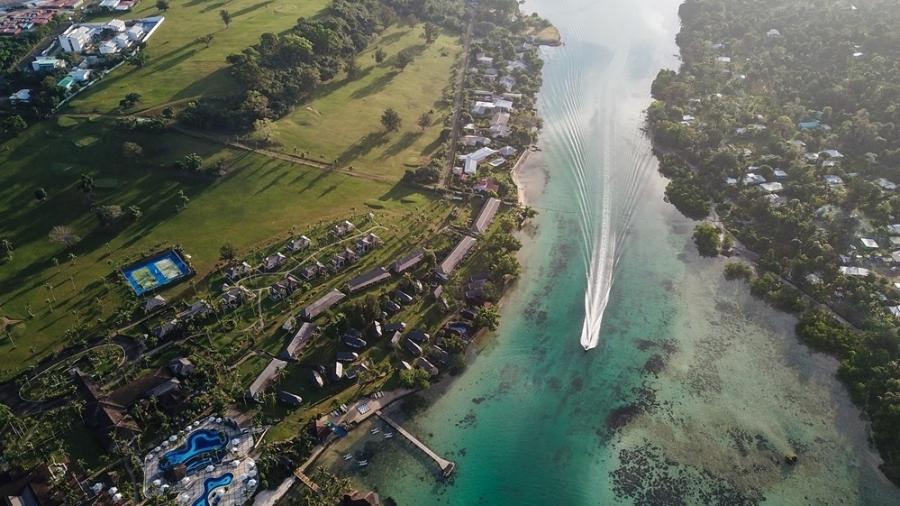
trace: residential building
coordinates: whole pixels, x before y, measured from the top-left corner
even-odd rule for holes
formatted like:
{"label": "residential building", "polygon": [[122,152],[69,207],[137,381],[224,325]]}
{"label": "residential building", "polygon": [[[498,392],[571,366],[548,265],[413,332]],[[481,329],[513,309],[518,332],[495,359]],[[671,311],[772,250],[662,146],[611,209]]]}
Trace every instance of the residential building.
{"label": "residential building", "polygon": [[275,379],[282,370],[287,366],[287,362],[279,359],[272,359],[266,367],[251,384],[246,394],[247,398],[257,402],[261,402],[262,395]]}
{"label": "residential building", "polygon": [[435,270],[437,276],[442,280],[446,281],[462,260],[474,246],[476,242],[475,238],[468,236],[464,236],[459,242],[438,266]]}
{"label": "residential building", "polygon": [[297,331],[286,344],[279,357],[285,360],[293,360],[297,359],[305,346],[307,345],[315,334],[318,328],[316,324],[308,322],[304,322]]}
{"label": "residential building", "polygon": [[350,293],[356,293],[364,290],[390,279],[391,275],[384,267],[377,267],[373,269],[357,276],[348,281],[348,289]]}
{"label": "residential building", "polygon": [[49,72],[66,67],[66,61],[57,58],[45,56],[38,56],[31,62],[32,69],[36,72],[40,73]]}
{"label": "residential building", "polygon": [[413,268],[425,258],[425,251],[419,248],[416,248],[405,256],[391,264],[391,269],[395,274],[400,274]]}
{"label": "residential building", "polygon": [[473,234],[480,235],[486,231],[497,212],[501,203],[499,199],[491,197],[486,200],[470,228]]}
{"label": "residential building", "polygon": [[345,298],[345,294],[335,288],[300,311],[299,316],[302,320],[311,321],[338,303]]}
{"label": "residential building", "polygon": [[295,253],[304,250],[310,246],[311,242],[309,238],[302,234],[299,238],[292,239],[287,243],[286,248],[290,253]]}

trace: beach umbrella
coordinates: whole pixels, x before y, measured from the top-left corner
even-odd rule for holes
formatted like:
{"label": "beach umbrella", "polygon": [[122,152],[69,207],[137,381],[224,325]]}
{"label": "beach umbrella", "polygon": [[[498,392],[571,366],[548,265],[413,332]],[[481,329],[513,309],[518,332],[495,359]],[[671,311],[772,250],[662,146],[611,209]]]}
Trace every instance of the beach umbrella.
{"label": "beach umbrella", "polygon": [[191,431],[193,426],[192,425],[188,425],[184,430],[187,432]]}
{"label": "beach umbrella", "polygon": [[247,487],[251,488],[256,486],[257,485],[257,481],[254,479],[250,479],[247,483]]}
{"label": "beach umbrella", "polygon": [[113,486],[108,491],[109,494],[112,495],[116,494],[118,492],[118,488]]}
{"label": "beach umbrella", "polygon": [[245,481],[247,478],[248,477],[246,473],[242,474],[238,477],[238,481]]}
{"label": "beach umbrella", "polygon": [[167,440],[162,442],[162,447],[164,447],[164,448],[169,446],[169,441]]}
{"label": "beach umbrella", "polygon": [[214,422],[216,418],[214,415],[211,415],[208,420],[210,422]]}
{"label": "beach umbrella", "polygon": [[171,487],[167,484],[163,484],[165,485],[162,485],[161,490],[164,492],[170,488]]}
{"label": "beach umbrella", "polygon": [[179,501],[183,502],[187,502],[190,501],[190,496],[186,493],[181,493],[183,494],[179,495]]}
{"label": "beach umbrella", "polygon": [[231,440],[232,445],[234,446],[238,446],[240,443],[240,439],[236,438],[235,438]]}
{"label": "beach umbrella", "polygon": [[248,473],[248,474],[250,477],[254,477],[257,476],[257,472],[255,469],[251,469]]}
{"label": "beach umbrella", "polygon": [[161,448],[158,446],[152,451],[157,452],[161,451]]}
{"label": "beach umbrella", "polygon": [[209,465],[205,467],[206,472],[212,472],[214,470],[214,466],[213,465]]}
{"label": "beach umbrella", "polygon": [[232,462],[232,466],[236,468],[237,467],[240,465],[240,461],[238,460],[233,460]]}
{"label": "beach umbrella", "polygon": [[221,424],[222,422],[222,418],[220,417],[215,419],[216,423],[217,423]]}
{"label": "beach umbrella", "polygon": [[160,479],[157,479],[152,482],[152,483],[155,487],[159,487],[163,484],[162,483]]}
{"label": "beach umbrella", "polygon": [[250,468],[254,468],[255,466],[255,462],[252,458],[248,458],[246,461],[248,465]]}
{"label": "beach umbrella", "polygon": [[174,442],[178,439],[176,435],[171,435],[168,439],[169,442]]}
{"label": "beach umbrella", "polygon": [[191,479],[189,479],[191,478],[186,476],[181,479],[181,483],[182,485],[186,485],[190,483]]}
{"label": "beach umbrella", "polygon": [[193,423],[194,428],[195,427],[199,426],[201,422],[198,420]]}
{"label": "beach umbrella", "polygon": [[113,495],[113,500],[114,502],[118,502],[122,500],[123,496],[121,493],[117,493]]}

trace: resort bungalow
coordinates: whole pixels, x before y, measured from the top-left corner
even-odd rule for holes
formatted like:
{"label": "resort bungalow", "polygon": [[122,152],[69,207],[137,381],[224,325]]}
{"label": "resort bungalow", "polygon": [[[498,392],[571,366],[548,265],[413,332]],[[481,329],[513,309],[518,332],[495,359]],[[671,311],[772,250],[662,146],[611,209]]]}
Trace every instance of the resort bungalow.
{"label": "resort bungalow", "polygon": [[369,233],[363,238],[358,240],[355,244],[355,250],[358,255],[364,255],[373,249],[377,248],[382,244],[382,240],[377,235],[373,233]]}
{"label": "resort bungalow", "polygon": [[271,286],[270,291],[270,297],[274,300],[279,301],[289,296],[297,290],[300,286],[300,281],[291,274],[286,274],[282,279]]}
{"label": "resort bungalow", "polygon": [[860,238],[859,241],[862,246],[867,249],[876,249],[879,247],[878,243],[874,240],[870,238]]}
{"label": "resort bungalow", "polygon": [[264,261],[262,266],[262,270],[267,271],[272,271],[276,269],[282,265],[286,259],[286,256],[280,252],[276,252],[278,253],[266,257]]}
{"label": "resort bungalow", "polygon": [[303,235],[298,238],[293,239],[288,242],[286,246],[287,250],[291,253],[295,253],[303,250],[309,247],[311,243],[310,239],[304,235]]}
{"label": "resort bungalow", "polygon": [[411,354],[415,356],[421,356],[423,352],[421,347],[417,344],[411,340],[407,338],[402,341],[404,349]]}
{"label": "resort bungalow", "polygon": [[840,266],[839,270],[842,274],[846,276],[859,277],[865,277],[869,275],[871,271],[865,268],[848,266]]}
{"label": "resort bungalow", "polygon": [[195,368],[194,364],[187,358],[183,357],[171,359],[168,365],[169,370],[174,376],[183,378],[192,374]]}
{"label": "resort bungalow", "polygon": [[108,450],[115,448],[117,441],[131,441],[141,430],[130,417],[125,406],[112,401],[108,396],[102,394],[101,389],[87,376],[82,373],[76,368],[73,372],[73,377],[77,390],[85,401],[83,419],[86,425],[94,430],[102,445]]}
{"label": "resort bungalow", "polygon": [[763,183],[759,185],[759,188],[767,193],[778,193],[784,189],[782,183],[778,182],[769,182],[767,183]]}
{"label": "resort bungalow", "polygon": [[260,402],[263,394],[280,372],[287,366],[287,362],[277,359],[272,359],[266,367],[254,381],[250,386],[246,394],[247,398],[256,402]]}
{"label": "resort bungalow", "polygon": [[391,275],[384,267],[377,267],[351,279],[348,283],[348,289],[350,293],[356,293],[364,290],[390,279]]}
{"label": "resort bungalow", "polygon": [[356,252],[348,248],[334,255],[331,260],[331,267],[334,272],[336,272],[353,263],[354,263],[360,259]]}
{"label": "resort bungalow", "polygon": [[341,380],[344,376],[343,365],[340,361],[336,361],[329,370],[330,380],[335,382]]}
{"label": "resort bungalow", "polygon": [[325,265],[318,261],[315,261],[314,263],[303,267],[300,272],[300,276],[304,278],[305,280],[310,281],[315,278],[322,274],[327,272],[327,269]]}
{"label": "resort bungalow", "polygon": [[299,316],[302,320],[311,321],[338,303],[345,298],[345,294],[335,288],[300,311]]}
{"label": "resort bungalow", "polygon": [[439,375],[439,369],[426,359],[424,357],[418,356],[413,363],[414,366],[424,369],[429,375],[433,377]]}
{"label": "resort bungalow", "polygon": [[147,299],[143,306],[143,310],[146,315],[160,308],[165,306],[167,304],[167,300],[159,295],[157,295],[148,299]]}
{"label": "resort bungalow", "polygon": [[485,146],[490,145],[491,139],[487,137],[475,135],[466,135],[460,138],[460,143],[466,146],[474,147],[475,146]]}
{"label": "resort bungalow", "polygon": [[252,266],[246,262],[241,262],[240,264],[229,267],[225,272],[225,278],[232,282],[234,282],[250,274],[253,270]]}
{"label": "resort bungalow", "polygon": [[499,149],[498,153],[502,156],[507,157],[514,156],[517,152],[517,150],[511,146],[505,146]]}
{"label": "resort bungalow", "polygon": [[186,321],[188,322],[193,321],[207,317],[213,310],[212,306],[205,300],[201,299],[192,303],[188,309],[177,314],[176,318],[181,321]]}
{"label": "resort bungalow", "polygon": [[832,187],[842,186],[844,183],[843,179],[838,176],[834,175],[826,175],[822,177],[824,181],[827,186]]}
{"label": "resort bungalow", "polygon": [[280,390],[278,394],[278,400],[290,406],[296,407],[301,405],[303,401],[302,397],[284,390]]}
{"label": "resort bungalow", "polygon": [[239,306],[247,300],[251,300],[256,297],[253,292],[240,285],[232,286],[225,285],[225,291],[219,300],[221,308],[233,309]]}
{"label": "resort bungalow", "polygon": [[474,246],[476,242],[475,238],[469,236],[465,236],[460,241],[435,270],[436,275],[440,280],[445,282],[463,259]]}
{"label": "resort bungalow", "polygon": [[896,191],[896,184],[887,179],[883,178],[879,178],[874,181],[874,184],[879,187],[883,190],[888,191]]}
{"label": "resort bungalow", "polygon": [[425,253],[423,249],[417,248],[400,259],[394,262],[391,266],[391,270],[396,274],[400,274],[414,267],[424,259]]}
{"label": "resort bungalow", "polygon": [[488,228],[491,222],[499,209],[500,204],[500,200],[492,197],[487,199],[473,223],[471,229],[474,234],[479,235],[483,234]]}
{"label": "resort bungalow", "polygon": [[342,237],[347,234],[355,230],[355,226],[350,222],[346,220],[342,222],[335,225],[331,230],[334,235],[338,237]]}
{"label": "resort bungalow", "polygon": [[312,338],[319,327],[313,323],[305,322],[287,343],[279,356],[284,360],[295,360]]}
{"label": "resort bungalow", "polygon": [[161,339],[169,336],[182,329],[182,324],[177,318],[172,320],[166,321],[155,327],[151,332],[156,338]]}

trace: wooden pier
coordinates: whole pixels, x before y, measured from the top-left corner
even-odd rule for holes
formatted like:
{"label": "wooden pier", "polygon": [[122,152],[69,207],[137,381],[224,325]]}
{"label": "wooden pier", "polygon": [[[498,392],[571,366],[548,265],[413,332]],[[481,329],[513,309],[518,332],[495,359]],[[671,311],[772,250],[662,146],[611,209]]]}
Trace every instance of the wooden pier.
{"label": "wooden pier", "polygon": [[292,473],[305,485],[316,494],[320,494],[321,490],[319,486],[314,482],[303,472],[298,469]]}
{"label": "wooden pier", "polygon": [[384,414],[379,410],[376,415],[398,432],[437,464],[441,470],[443,477],[446,478],[454,473],[456,464],[452,461],[447,460],[438,455],[423,443],[397,423]]}

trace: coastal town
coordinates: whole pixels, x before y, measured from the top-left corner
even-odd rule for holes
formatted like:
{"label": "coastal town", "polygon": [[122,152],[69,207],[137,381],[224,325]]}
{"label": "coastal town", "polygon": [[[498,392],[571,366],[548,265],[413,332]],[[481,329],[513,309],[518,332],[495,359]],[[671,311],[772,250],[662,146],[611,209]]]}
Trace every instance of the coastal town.
{"label": "coastal town", "polygon": [[[321,157],[274,140],[273,102],[242,138],[196,131],[197,118],[209,98],[135,107],[146,99],[131,90],[109,112],[96,108],[81,114],[81,104],[154,61],[156,42],[179,28],[166,3],[104,2],[37,2],[3,5],[3,36],[26,39],[38,33],[40,40],[16,61],[4,84],[13,91],[2,106],[8,114],[2,130],[12,146],[40,128],[75,152],[72,163],[106,143],[116,145],[115,161],[158,173],[159,191],[129,204],[118,188],[130,175],[118,169],[98,173],[60,167],[57,177],[75,177],[86,217],[100,226],[92,233],[81,219],[51,227],[41,240],[60,250],[48,258],[32,295],[5,297],[0,303],[5,347],[21,356],[20,363],[4,360],[2,393],[2,496],[9,504],[282,504],[299,497],[314,504],[382,504],[377,493],[355,489],[316,462],[338,440],[360,431],[423,454],[434,463],[435,480],[450,479],[457,465],[403,426],[390,407],[437,382],[448,382],[467,367],[467,352],[498,326],[500,298],[519,276],[517,231],[535,212],[519,205],[512,172],[531,150],[540,127],[535,110],[541,64],[538,46],[558,43],[558,33],[537,16],[523,16],[515,2],[449,3],[440,15],[408,11],[404,26],[374,28],[369,38],[375,46],[383,30],[406,30],[417,53],[442,45],[432,65],[447,65],[455,80],[445,89],[440,109],[423,112],[409,135],[426,137],[435,146],[410,169],[376,175],[341,157]],[[303,220],[290,213],[273,229],[270,214],[240,216],[250,231],[260,222],[264,235],[227,226],[194,235],[217,222],[191,221],[175,236],[165,235],[166,222],[206,207],[230,206],[230,194],[215,197],[216,186],[255,168],[239,168],[247,156],[277,162],[324,198],[332,191],[315,181],[337,177],[356,194],[340,193],[349,203],[301,202]],[[31,248],[21,234],[3,235],[4,282],[30,283],[14,271]],[[29,191],[53,223],[62,220],[57,191],[50,180]],[[360,8],[394,22],[410,7],[372,0]],[[379,46],[368,63],[347,56],[346,81],[352,83],[355,65],[389,68]],[[375,124],[385,138],[402,126],[391,108],[375,115]],[[229,32],[198,42],[207,48],[241,28],[225,9],[216,16]],[[365,469],[368,454],[344,454],[343,461]],[[31,331],[52,328],[38,349]],[[323,16],[350,16],[323,2]],[[152,201],[173,196],[176,203],[164,211]],[[135,248],[119,238],[145,226],[134,235]],[[386,189],[401,196],[377,198]],[[310,29],[301,17],[297,33]]]}
{"label": "coastal town", "polygon": [[[859,34],[850,39],[835,37],[885,14],[882,9],[846,5],[827,9],[817,20],[802,17],[800,6],[770,17],[749,11],[733,12],[727,20],[704,7],[714,2],[696,1],[685,21],[682,70],[661,70],[652,87],[655,100],[647,114],[663,175],[671,179],[665,197],[686,216],[704,221],[695,228],[694,239],[701,256],[734,255],[738,260],[726,265],[725,276],[749,281],[751,292],[780,309],[798,315],[797,334],[807,345],[840,358],[839,376],[872,420],[873,438],[885,461],[881,469],[894,481],[900,480],[897,399],[897,372],[887,372],[897,360],[897,329],[900,324],[900,199],[897,195],[898,137],[892,130],[894,104],[885,97],[845,91],[859,71],[871,75],[886,64],[877,40]],[[760,60],[782,51],[804,63],[789,70],[778,67],[783,79],[757,67]],[[882,77],[867,79],[866,88],[873,90],[892,80],[893,68]],[[728,35],[728,26],[745,21],[740,36]],[[811,82],[833,93],[803,87],[797,80]],[[825,41],[812,51],[805,43],[816,38]],[[788,14],[798,20],[787,25],[782,19]]]}

